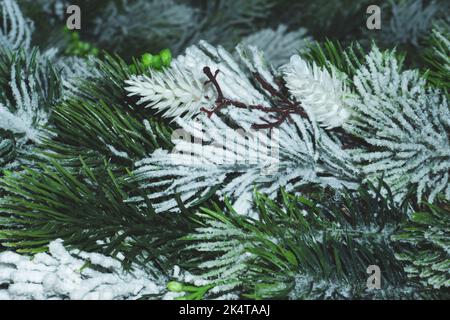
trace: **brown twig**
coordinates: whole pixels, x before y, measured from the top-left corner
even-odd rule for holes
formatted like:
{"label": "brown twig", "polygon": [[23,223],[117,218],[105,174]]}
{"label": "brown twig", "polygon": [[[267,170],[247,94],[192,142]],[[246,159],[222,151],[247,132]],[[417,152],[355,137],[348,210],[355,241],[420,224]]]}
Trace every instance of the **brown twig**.
{"label": "brown twig", "polygon": [[278,99],[278,103],[280,103],[280,107],[273,108],[260,105],[249,105],[239,101],[225,98],[217,79],[220,70],[216,70],[214,74],[208,66],[204,66],[203,71],[208,79],[205,83],[205,85],[211,83],[215,88],[217,92],[216,105],[211,111],[205,108],[201,108],[201,111],[206,112],[209,117],[218,112],[223,108],[232,105],[238,108],[256,110],[268,113],[274,113],[276,121],[274,122],[268,122],[264,124],[253,124],[251,128],[258,129],[269,129],[280,126],[284,121],[289,120],[292,114],[296,114],[306,118],[308,116],[299,102],[293,101],[284,95],[283,95],[281,91],[274,88],[271,84],[264,80],[262,76],[258,73],[254,73],[255,80],[271,95],[273,99]]}

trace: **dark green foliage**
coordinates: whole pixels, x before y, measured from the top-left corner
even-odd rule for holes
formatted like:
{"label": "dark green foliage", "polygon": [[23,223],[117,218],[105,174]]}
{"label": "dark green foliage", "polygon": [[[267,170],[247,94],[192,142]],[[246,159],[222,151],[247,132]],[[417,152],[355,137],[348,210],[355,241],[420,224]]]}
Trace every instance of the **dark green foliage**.
{"label": "dark green foliage", "polygon": [[131,113],[115,106],[109,106],[101,101],[97,103],[79,100],[70,100],[62,104],[55,109],[53,120],[55,127],[53,131],[55,138],[44,142],[41,147],[47,155],[53,158],[63,160],[73,160],[78,163],[79,154],[84,156],[91,161],[97,162],[99,154],[115,162],[121,163],[130,169],[135,161],[161,147],[170,148],[171,144],[170,138],[171,132],[165,125],[151,119],[145,123],[134,118]]}
{"label": "dark green foliage", "polygon": [[[220,255],[220,243],[227,249],[233,241],[242,245],[241,256],[250,254],[249,258],[241,262],[245,267],[240,272],[224,277],[225,272],[217,274],[218,279],[211,281],[217,286],[237,284],[246,297],[261,299],[275,298],[280,299],[377,299],[382,298],[403,299],[444,296],[445,292],[422,289],[418,283],[409,279],[403,269],[402,262],[397,260],[395,254],[396,245],[390,238],[398,231],[400,223],[406,218],[407,205],[399,207],[394,204],[391,196],[385,197],[380,193],[381,183],[379,188],[365,186],[356,193],[343,193],[341,199],[333,199],[332,195],[325,193],[314,195],[307,198],[282,193],[281,205],[261,194],[255,194],[255,203],[258,209],[259,221],[237,215],[229,204],[225,211],[204,209],[198,216],[205,224],[187,239],[199,242],[191,248],[199,247],[199,252],[205,254],[209,245],[213,255],[209,263],[204,263],[204,275],[214,275],[214,268],[232,269],[237,261],[231,260],[227,251]],[[366,283],[368,278],[367,269],[369,265],[376,265],[380,267],[382,275],[382,290],[368,290]],[[235,236],[230,240],[230,233]]]}
{"label": "dark green foliage", "polygon": [[101,100],[108,105],[114,105],[119,106],[125,110],[132,111],[135,118],[146,119],[151,113],[135,105],[133,99],[128,99],[125,87],[125,81],[129,79],[132,75],[139,74],[147,74],[152,71],[138,60],[134,59],[132,64],[126,63],[121,57],[103,52],[101,60],[95,60],[94,67],[98,75],[92,79],[81,84],[79,90],[79,98],[97,103]]}
{"label": "dark green foliage", "polygon": [[[139,62],[130,66],[117,57],[107,55],[102,63],[98,60],[98,74],[96,78],[85,80],[78,95],[54,105],[57,100],[50,90],[42,96],[51,102],[45,104],[52,107],[48,130],[50,135],[25,157],[34,164],[20,172],[6,172],[0,183],[2,198],[0,205],[2,225],[0,233],[4,246],[19,252],[33,253],[47,250],[47,243],[61,237],[67,245],[91,251],[101,252],[115,256],[119,253],[125,254],[125,266],[135,262],[145,262],[149,260],[165,271],[169,270],[171,257],[166,258],[165,254],[176,250],[178,238],[184,235],[189,226],[187,219],[181,215],[177,217],[158,216],[152,212],[150,203],[145,211],[125,202],[131,194],[137,193],[138,187],[127,180],[134,162],[158,148],[171,148],[171,130],[164,124],[147,116],[144,112],[135,112],[126,101],[122,83],[132,75],[132,67],[140,73],[146,72]],[[30,57],[25,55],[8,55],[10,65],[21,62],[22,70],[39,73],[38,52]],[[16,152],[13,138],[9,132],[2,132],[0,159],[5,165]],[[57,73],[53,70],[54,82],[58,81]],[[22,67],[27,60],[29,69]],[[45,86],[46,90],[53,87]]]}
{"label": "dark green foliage", "polygon": [[[287,297],[304,299],[345,298],[361,298],[376,297],[377,291],[370,292],[366,289],[367,269],[369,265],[378,265],[383,272],[383,287],[404,287],[406,283],[402,277],[400,265],[395,261],[388,237],[396,228],[404,213],[378,193],[374,197],[361,188],[357,197],[350,194],[344,195],[342,200],[335,202],[316,203],[306,199],[284,194],[284,208],[280,210],[277,204],[263,197],[258,197],[257,201],[262,217],[263,227],[267,229],[272,225],[276,226],[272,232],[274,235],[273,240],[266,239],[249,251],[258,256],[251,269],[255,274],[254,278],[259,280],[255,284],[254,297],[268,298],[275,297],[283,298]],[[381,294],[395,294],[386,290]],[[275,277],[267,276],[274,273]],[[272,248],[269,252],[266,248]]]}
{"label": "dark green foliage", "polygon": [[425,204],[423,211],[419,211],[412,214],[410,221],[403,224],[401,230],[392,238],[402,244],[396,256],[398,260],[402,261],[406,264],[405,270],[410,278],[420,281],[425,286],[435,289],[439,289],[450,288],[450,204],[447,200],[438,204]]}
{"label": "dark green foliage", "polygon": [[5,165],[10,162],[15,158],[16,152],[15,140],[12,134],[3,130],[0,130],[0,168],[1,168]]}
{"label": "dark green foliage", "polygon": [[[135,161],[159,148],[171,148],[171,130],[164,124],[132,109],[128,104],[123,102],[123,81],[131,75],[130,67],[120,59],[107,56],[104,63],[99,63],[100,75],[93,80],[87,80],[82,86],[81,94],[58,104],[51,115],[50,135],[27,157],[34,160],[33,166],[20,172],[6,172],[0,183],[1,193],[5,195],[0,204],[2,224],[0,234],[5,247],[25,253],[33,253],[47,250],[47,243],[60,237],[68,245],[87,250],[100,252],[114,256],[120,253],[125,255],[124,264],[150,261],[165,271],[169,271],[172,256],[165,254],[177,250],[177,239],[183,236],[190,227],[185,216],[158,216],[151,209],[150,203],[144,211],[126,202],[130,195],[138,193],[138,187],[131,182],[129,173]],[[14,152],[12,140],[2,140],[0,158],[6,160]],[[89,95],[89,99],[80,97],[84,94]],[[142,67],[136,64],[138,71]],[[119,93],[116,97],[110,94]]]}
{"label": "dark green foliage", "polygon": [[303,56],[309,61],[314,61],[319,66],[326,67],[331,72],[333,71],[331,67],[333,67],[347,75],[350,82],[356,71],[364,62],[365,51],[359,43],[354,43],[346,48],[343,48],[340,42],[336,41],[326,40],[325,42],[321,43],[316,42],[310,46],[309,51]]}
{"label": "dark green foliage", "polygon": [[172,255],[179,250],[181,244],[177,240],[190,229],[189,219],[183,214],[178,216],[156,215],[149,204],[147,210],[141,210],[134,205],[126,202],[129,191],[136,187],[126,181],[128,174],[115,175],[111,164],[106,163],[94,172],[80,159],[83,164],[78,173],[72,173],[53,160],[51,166],[41,165],[38,170],[26,169],[20,174],[9,172],[0,180],[0,187],[9,194],[2,199],[0,206],[2,225],[0,236],[3,245],[19,252],[34,253],[47,250],[47,244],[54,239],[63,238],[66,244],[89,251],[100,252],[114,256],[120,253],[125,255],[124,264],[151,261],[168,272],[168,262],[181,257]]}
{"label": "dark green foliage", "polygon": [[[37,48],[32,49],[31,52],[20,51],[16,52],[11,52],[4,48],[0,48],[0,89],[0,102],[13,108],[17,108],[16,104],[16,100],[10,84],[14,81],[18,86],[23,80],[29,87],[31,78],[34,83],[34,92],[39,97],[39,104],[43,110],[48,110],[61,99],[61,85],[59,75],[49,60],[44,56],[40,52]],[[15,72],[15,78],[11,79],[13,68]]]}
{"label": "dark green foliage", "polygon": [[443,28],[442,33],[435,29],[432,36],[429,41],[431,47],[427,49],[424,59],[427,64],[429,69],[428,76],[428,80],[435,86],[443,89],[448,92],[450,88],[450,38],[449,33],[450,28],[447,24],[447,28]]}

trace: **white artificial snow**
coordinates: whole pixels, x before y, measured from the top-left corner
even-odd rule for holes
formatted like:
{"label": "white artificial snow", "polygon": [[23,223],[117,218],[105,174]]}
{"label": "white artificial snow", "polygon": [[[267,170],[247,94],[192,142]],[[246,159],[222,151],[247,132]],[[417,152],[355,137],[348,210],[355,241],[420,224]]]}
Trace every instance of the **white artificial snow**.
{"label": "white artificial snow", "polygon": [[[122,269],[120,261],[97,253],[77,252],[69,252],[64,248],[62,240],[56,240],[49,244],[49,253],[39,253],[32,258],[11,252],[0,253],[0,286],[6,289],[0,289],[0,299],[69,299],[84,300],[93,299],[97,300],[124,299],[136,299],[148,294],[161,294],[164,290],[166,280],[163,276],[156,278],[144,269],[140,268],[136,265],[132,266],[131,271],[127,272]],[[100,271],[92,266],[103,267],[105,271]]]}
{"label": "white artificial snow", "polygon": [[287,86],[293,96],[297,98],[308,113],[314,116],[321,125],[327,128],[332,128],[342,126],[349,118],[351,114],[350,109],[345,102],[346,97],[351,94],[347,89],[345,84],[338,78],[336,74],[331,74],[324,68],[318,67],[313,61],[312,65],[297,55],[293,55],[288,64],[282,67]]}
{"label": "white artificial snow", "polygon": [[278,85],[275,81],[273,74],[274,72],[273,68],[268,65],[271,61],[266,59],[267,55],[261,50],[258,47],[249,45],[243,45],[241,44],[236,47],[236,51],[238,56],[245,65],[250,71],[252,73],[257,73],[274,88],[279,89]]}
{"label": "white artificial snow", "polygon": [[114,156],[116,156],[120,158],[128,159],[130,158],[128,154],[124,151],[120,151],[115,148],[115,147],[111,145],[107,145],[108,148]]}
{"label": "white artificial snow", "polygon": [[35,142],[39,140],[38,139],[39,131],[32,127],[32,119],[28,118],[28,114],[18,111],[16,114],[12,112],[7,108],[0,103],[0,128],[6,130],[12,131],[14,133],[25,134],[26,140],[30,140]]}

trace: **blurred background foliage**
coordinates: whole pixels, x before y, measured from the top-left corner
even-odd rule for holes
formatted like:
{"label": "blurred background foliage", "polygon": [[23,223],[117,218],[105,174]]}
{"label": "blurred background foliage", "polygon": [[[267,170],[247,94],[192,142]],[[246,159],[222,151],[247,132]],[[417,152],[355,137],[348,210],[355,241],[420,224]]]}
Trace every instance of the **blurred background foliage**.
{"label": "blurred background foliage", "polygon": [[[165,48],[170,48],[175,55],[181,53],[188,45],[196,43],[201,39],[224,46],[228,49],[232,48],[246,37],[264,29],[276,29],[281,25],[285,25],[288,32],[305,28],[310,37],[318,41],[329,39],[341,42],[344,46],[356,40],[366,46],[375,40],[380,47],[392,48],[396,46],[409,53],[408,61],[416,64],[420,63],[417,58],[430,36],[432,27],[448,29],[449,2],[445,0],[393,0],[389,1],[371,0],[346,0],[338,1],[318,0],[314,1],[306,0],[212,0],[71,0],[20,0],[27,16],[34,21],[38,32],[33,39],[36,44],[67,48],[78,36],[84,42],[89,43],[94,47],[118,54],[126,60],[130,60],[134,56],[139,56],[147,52],[158,52]],[[64,29],[67,17],[66,8],[71,4],[80,6],[82,14],[82,27],[77,36],[68,36]],[[381,30],[367,30],[366,21],[369,16],[366,12],[368,5],[378,5],[381,9]],[[92,48],[80,45],[87,52],[91,52]]]}

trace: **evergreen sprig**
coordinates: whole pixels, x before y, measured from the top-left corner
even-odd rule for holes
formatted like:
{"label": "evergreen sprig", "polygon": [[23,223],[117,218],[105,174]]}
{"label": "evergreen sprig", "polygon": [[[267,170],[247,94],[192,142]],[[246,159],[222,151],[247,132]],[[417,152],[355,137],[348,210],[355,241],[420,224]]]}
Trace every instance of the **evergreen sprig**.
{"label": "evergreen sprig", "polygon": [[428,80],[434,85],[447,91],[448,93],[450,86],[450,26],[446,25],[446,29],[444,27],[441,33],[439,30],[434,30],[429,41],[431,46],[426,52],[424,58],[429,68]]}
{"label": "evergreen sprig", "polygon": [[[257,220],[238,215],[229,203],[225,210],[204,209],[197,215],[204,225],[186,239],[197,242],[189,247],[205,255],[208,251],[214,256],[198,265],[201,278],[216,286],[210,294],[232,289],[242,293],[244,297],[258,299],[381,299],[404,299],[446,296],[446,291],[430,290],[409,279],[403,270],[404,264],[396,258],[399,249],[391,237],[399,232],[401,223],[407,216],[408,203],[398,206],[391,195],[385,196],[379,191],[386,186],[381,183],[378,187],[373,186],[363,187],[356,192],[342,193],[340,200],[323,193],[313,194],[309,197],[300,197],[284,192],[280,203],[256,192],[255,199],[259,214]],[[367,269],[372,264],[381,268],[382,286],[381,290],[367,289]]]}
{"label": "evergreen sprig", "polygon": [[424,286],[436,289],[443,289],[450,293],[450,279],[449,275],[450,269],[450,206],[449,202],[444,200],[436,204],[425,204],[423,209],[412,214],[409,221],[403,224],[401,230],[392,238],[402,243],[402,250],[397,253],[396,258],[406,263],[405,270],[410,278],[420,281]]}
{"label": "evergreen sprig", "polygon": [[71,100],[61,104],[55,108],[53,118],[54,125],[53,134],[54,138],[45,140],[41,146],[42,154],[55,159],[67,161],[65,165],[79,163],[79,156],[83,155],[88,163],[101,161],[100,155],[131,170],[133,161],[148,153],[160,148],[170,148],[172,144],[170,140],[171,130],[162,123],[152,119],[143,121],[138,120],[125,110],[118,106],[109,106],[101,101],[96,103],[80,100]]}
{"label": "evergreen sprig", "polygon": [[47,251],[47,244],[56,239],[64,239],[66,245],[89,251],[101,252],[111,256],[124,255],[125,266],[135,262],[150,262],[160,266],[165,273],[171,268],[165,265],[175,258],[172,254],[182,245],[176,241],[190,228],[189,220],[184,214],[177,217],[156,215],[149,207],[144,211],[126,202],[129,192],[135,188],[126,180],[128,174],[124,172],[122,176],[113,173],[114,165],[105,162],[102,168],[90,169],[80,157],[82,167],[75,173],[69,171],[55,161],[51,161],[48,165],[40,165],[38,169],[25,168],[23,173],[6,172],[0,183],[1,189],[8,193],[1,199],[0,208],[2,215],[2,227],[0,234],[2,245],[18,252],[31,253]]}

